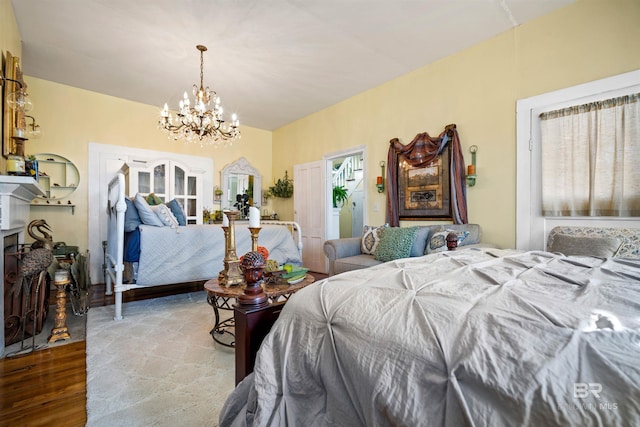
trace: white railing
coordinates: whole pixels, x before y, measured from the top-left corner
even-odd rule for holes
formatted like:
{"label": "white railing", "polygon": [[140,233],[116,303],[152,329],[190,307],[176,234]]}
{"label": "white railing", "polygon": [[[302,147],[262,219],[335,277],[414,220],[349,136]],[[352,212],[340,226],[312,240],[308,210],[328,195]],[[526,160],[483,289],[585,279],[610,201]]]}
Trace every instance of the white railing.
{"label": "white railing", "polygon": [[345,159],[345,160],[337,170],[333,172],[333,187],[341,186],[347,190],[347,196],[349,197],[358,186],[362,179],[362,174],[356,174],[356,170],[362,170],[362,160],[358,157],[352,156]]}

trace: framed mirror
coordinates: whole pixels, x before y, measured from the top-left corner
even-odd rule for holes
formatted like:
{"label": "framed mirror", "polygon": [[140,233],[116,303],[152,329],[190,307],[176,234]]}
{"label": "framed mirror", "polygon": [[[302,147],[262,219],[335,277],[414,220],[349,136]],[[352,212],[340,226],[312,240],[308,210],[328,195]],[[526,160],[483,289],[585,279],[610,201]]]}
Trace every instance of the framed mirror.
{"label": "framed mirror", "polygon": [[258,171],[243,157],[225,167],[221,173],[221,188],[223,192],[221,202],[221,210],[241,210],[236,205],[239,195],[241,199],[244,194],[248,195],[247,202],[247,206],[251,206],[260,207],[262,198],[262,178]]}

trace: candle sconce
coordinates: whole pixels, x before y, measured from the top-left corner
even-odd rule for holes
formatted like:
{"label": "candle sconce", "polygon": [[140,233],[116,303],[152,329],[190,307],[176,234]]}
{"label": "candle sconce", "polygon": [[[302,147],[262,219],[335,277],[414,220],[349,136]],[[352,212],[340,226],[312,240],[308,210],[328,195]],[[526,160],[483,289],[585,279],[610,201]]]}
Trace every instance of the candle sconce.
{"label": "candle sconce", "polygon": [[473,187],[476,183],[476,154],[479,148],[475,145],[472,145],[469,149],[472,156],[472,162],[467,168],[466,182],[468,187]]}
{"label": "candle sconce", "polygon": [[378,176],[376,185],[378,193],[383,193],[384,191],[384,174],[385,162],[381,160],[379,164],[381,168],[381,176]]}

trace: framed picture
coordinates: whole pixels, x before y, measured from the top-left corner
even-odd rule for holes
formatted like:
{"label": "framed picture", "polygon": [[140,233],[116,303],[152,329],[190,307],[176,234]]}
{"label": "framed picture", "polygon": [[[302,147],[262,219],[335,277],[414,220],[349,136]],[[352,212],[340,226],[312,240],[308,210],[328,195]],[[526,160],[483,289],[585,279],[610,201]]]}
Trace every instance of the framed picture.
{"label": "framed picture", "polygon": [[449,170],[450,150],[448,146],[438,158],[428,165],[421,167],[410,166],[406,159],[403,155],[398,156],[398,196],[399,218],[403,220],[450,220],[452,216],[450,179]]}
{"label": "framed picture", "polygon": [[[12,137],[15,128],[20,124],[24,124],[25,118],[23,112],[17,112],[10,108],[7,102],[7,96],[20,88],[18,84],[5,79],[2,90],[2,115],[3,119],[2,134],[2,153],[4,157],[16,152],[15,142]],[[13,57],[9,51],[5,51],[5,63],[4,76],[9,79],[17,80],[23,82],[22,73],[19,66],[19,58]]]}

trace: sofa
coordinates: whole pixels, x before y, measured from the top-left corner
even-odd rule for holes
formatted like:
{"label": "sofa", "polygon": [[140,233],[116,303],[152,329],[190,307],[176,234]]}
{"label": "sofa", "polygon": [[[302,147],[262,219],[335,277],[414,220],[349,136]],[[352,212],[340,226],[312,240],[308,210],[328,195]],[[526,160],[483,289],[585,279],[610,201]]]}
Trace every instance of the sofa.
{"label": "sofa", "polygon": [[[330,276],[344,272],[373,266],[397,258],[422,256],[429,253],[446,250],[446,235],[453,231],[458,235],[458,247],[472,247],[476,246],[493,247],[497,246],[481,242],[481,230],[479,224],[441,224],[437,225],[406,227],[375,227],[365,226],[363,237],[358,237],[334,239],[325,241],[323,248],[325,255],[328,259],[328,272]],[[388,245],[392,252],[398,249],[397,253],[384,253],[378,245],[386,243],[385,237],[389,237]],[[403,241],[394,235],[405,233],[409,234],[410,240]],[[379,240],[377,245],[375,239]],[[404,253],[400,252],[404,249]]]}

